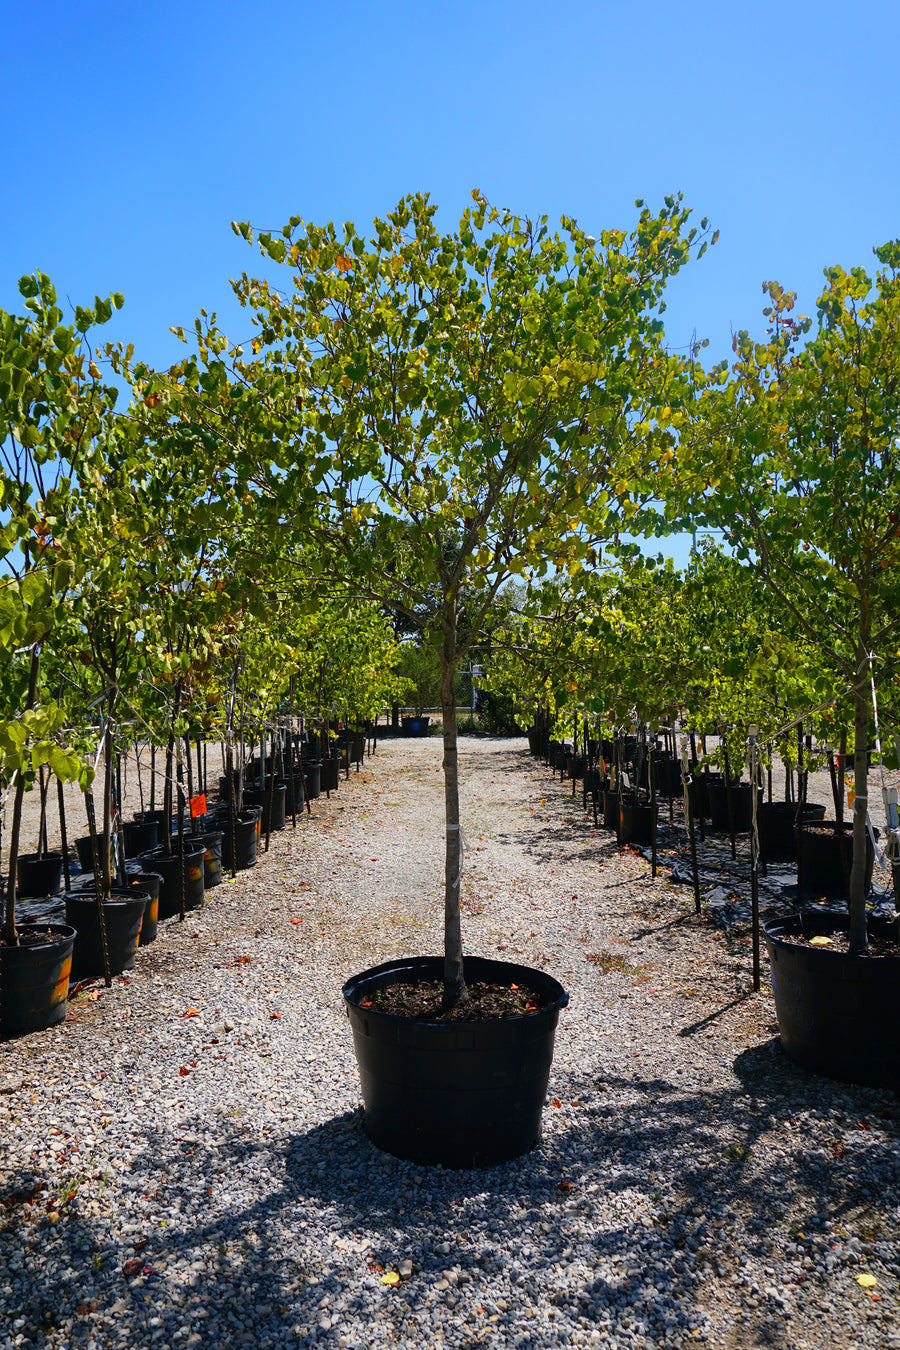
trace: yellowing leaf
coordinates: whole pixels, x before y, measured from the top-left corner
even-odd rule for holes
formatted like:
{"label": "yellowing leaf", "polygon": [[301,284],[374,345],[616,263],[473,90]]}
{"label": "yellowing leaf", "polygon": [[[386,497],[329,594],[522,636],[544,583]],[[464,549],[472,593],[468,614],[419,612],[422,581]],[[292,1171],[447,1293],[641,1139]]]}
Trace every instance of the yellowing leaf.
{"label": "yellowing leaf", "polygon": [[381,1276],[381,1282],[386,1285],[390,1286],[394,1286],[400,1283],[400,1277],[398,1273],[390,1271]]}
{"label": "yellowing leaf", "polygon": [[341,273],[345,273],[352,268],[353,264],[351,259],[345,255],[341,254],[338,254],[335,261],[338,268]]}
{"label": "yellowing leaf", "polygon": [[876,1277],[868,1273],[864,1273],[856,1276],[856,1281],[861,1288],[873,1288],[877,1283]]}
{"label": "yellowing leaf", "polygon": [[817,936],[810,939],[811,945],[823,946],[828,945],[833,945],[832,939],[826,936]]}

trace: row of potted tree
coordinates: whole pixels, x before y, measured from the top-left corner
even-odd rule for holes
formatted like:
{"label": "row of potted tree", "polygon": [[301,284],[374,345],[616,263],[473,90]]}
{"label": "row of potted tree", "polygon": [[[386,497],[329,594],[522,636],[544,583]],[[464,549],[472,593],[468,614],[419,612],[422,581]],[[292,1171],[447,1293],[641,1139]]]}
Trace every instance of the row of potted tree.
{"label": "row of potted tree", "polygon": [[[898,243],[878,251],[879,273],[829,271],[815,327],[792,317],[792,297],[770,285],[769,334],[760,344],[739,333],[733,365],[704,370],[697,351],[677,358],[666,349],[662,317],[666,283],[714,237],[672,196],[654,213],[641,203],[634,227],[593,236],[565,217],[559,229],[495,209],[479,192],[455,229],[442,231],[427,195],[411,195],[367,232],[292,219],[277,233],[233,227],[262,253],[261,274],[234,283],[256,329],[250,344],[233,344],[204,311],[185,340],[189,354],[169,371],[154,371],[123,346],[105,350],[115,375],[130,386],[130,408],[119,417],[93,356],[63,327],[42,277],[26,297],[54,366],[47,387],[10,432],[17,447],[41,433],[26,480],[52,442],[78,459],[57,498],[39,489],[25,568],[15,604],[53,607],[92,547],[109,559],[108,594],[118,596],[120,574],[152,557],[152,617],[127,620],[177,690],[225,651],[239,618],[271,616],[278,598],[308,614],[349,596],[422,632],[440,664],[446,800],[444,954],[428,966],[454,1016],[472,1002],[460,930],[460,836],[455,676],[516,588],[528,623],[515,631],[510,655],[542,658],[569,641],[560,670],[591,669],[604,712],[621,708],[650,723],[685,693],[676,673],[702,685],[715,667],[717,699],[737,696],[739,676],[690,630],[701,601],[682,576],[658,574],[674,627],[657,627],[627,598],[641,569],[624,537],[700,528],[728,529],[733,561],[708,561],[744,596],[747,575],[781,607],[773,621],[747,600],[748,626],[733,622],[733,597],[713,601],[708,627],[723,618],[735,660],[753,648],[752,676],[778,706],[799,669],[819,694],[807,715],[853,703],[854,846],[849,892],[851,958],[866,967],[864,844],[872,673],[888,688],[898,611],[896,448],[898,417]],[[440,1147],[428,1142],[434,1110],[405,1093],[384,1119],[367,1107],[372,1137],[412,1157],[486,1161],[537,1136],[540,1106],[522,1130],[457,1121]],[[404,977],[392,967],[347,988],[359,1054],[384,1027],[360,1007]],[[69,502],[79,503],[97,477],[113,494],[95,508],[98,534],[90,542],[67,534]],[[119,700],[123,650],[98,636],[105,653],[103,698]],[[563,994],[545,995],[543,1060]],[[76,313],[75,329],[85,334],[117,299]],[[499,1050],[503,1073],[529,1076],[519,1054]],[[3,357],[20,410],[20,367]],[[21,708],[35,716],[38,705],[21,678]],[[570,591],[586,620],[569,628]],[[184,623],[186,595],[206,621]],[[729,746],[737,764],[744,740],[738,733]],[[521,975],[512,969],[491,978],[513,984]],[[196,571],[168,570],[187,558]],[[601,550],[620,561],[607,572]]]}

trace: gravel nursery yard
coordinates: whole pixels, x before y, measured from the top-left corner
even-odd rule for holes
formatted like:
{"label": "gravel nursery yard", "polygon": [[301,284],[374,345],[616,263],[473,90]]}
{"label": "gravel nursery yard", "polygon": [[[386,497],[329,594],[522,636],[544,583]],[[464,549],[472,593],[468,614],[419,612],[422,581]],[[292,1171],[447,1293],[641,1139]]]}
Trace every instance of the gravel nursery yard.
{"label": "gravel nursery yard", "polygon": [[211,892],[205,908],[164,925],[129,977],[79,994],[64,1027],[0,1045],[0,1346],[344,1347],[715,1346],[716,1350],[900,1348],[900,1110],[895,1094],[845,1086],[795,1070],[779,1053],[769,993],[751,994],[749,949],[693,916],[691,891],[651,877],[648,863],[611,842],[518,740],[465,739],[461,744],[462,817],[469,843],[462,885],[467,950],[548,968],[572,994],[560,1021],[541,1146],[531,1155],[496,1169],[459,1172],[420,1168],[376,1152],[362,1132],[357,1073],[340,990],[347,975],[393,956],[437,951],[442,929],[442,784],[439,739],[388,741],[310,818],[276,836],[259,866]]}

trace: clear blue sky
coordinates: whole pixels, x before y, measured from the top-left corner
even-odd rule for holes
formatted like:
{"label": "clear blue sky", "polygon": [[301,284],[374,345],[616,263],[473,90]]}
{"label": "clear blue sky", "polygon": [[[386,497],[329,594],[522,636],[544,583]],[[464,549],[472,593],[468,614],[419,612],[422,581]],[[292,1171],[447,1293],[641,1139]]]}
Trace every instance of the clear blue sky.
{"label": "clear blue sky", "polygon": [[673,191],[721,230],[720,244],[678,278],[669,296],[669,341],[681,347],[694,331],[710,339],[710,357],[728,356],[732,328],[761,331],[762,281],[773,278],[799,292],[801,312],[812,312],[825,265],[871,265],[871,247],[900,234],[900,1],[757,0],[753,3],[579,0],[409,0],[335,4],[274,0],[260,6],[208,0],[127,4],[0,0],[0,58],[5,96],[0,163],[0,307],[17,308],[19,275],[40,267],[74,304],[117,289],[127,302],[105,333],[131,341],[148,362],[163,365],[183,352],[167,326],[190,323],[201,307],[218,310],[230,335],[244,339],[247,326],[232,302],[227,280],[259,259],[229,228],[234,217],[276,229],[293,213],[309,220],[371,221],[409,191],[429,190],[450,227],[477,185],[496,203],[530,215],[570,213],[590,232],[634,222],[637,196],[653,207]]}

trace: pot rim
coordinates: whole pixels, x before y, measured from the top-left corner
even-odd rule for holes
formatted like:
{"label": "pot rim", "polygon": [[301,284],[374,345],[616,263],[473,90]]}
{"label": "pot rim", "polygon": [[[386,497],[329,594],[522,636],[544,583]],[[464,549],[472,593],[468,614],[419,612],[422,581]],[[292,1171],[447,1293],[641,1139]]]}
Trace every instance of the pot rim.
{"label": "pot rim", "polygon": [[[457,1030],[462,1026],[472,1029],[503,1024],[516,1025],[561,1011],[569,1004],[569,994],[556,978],[543,971],[512,962],[496,961],[492,958],[466,955],[463,959],[468,979],[478,979],[480,975],[470,969],[473,964],[505,968],[513,978],[527,984],[530,976],[537,993],[541,984],[553,986],[559,991],[551,1001],[533,1011],[495,1018],[468,1019],[464,1022],[435,1020],[384,1012],[372,1007],[363,1009],[358,997],[363,986],[382,976],[405,970],[421,973],[436,971],[439,979],[445,958],[439,955],[394,958],[350,977],[342,987],[342,995],[348,1007],[367,1016],[371,1015],[386,1024],[399,1023]],[[491,983],[485,971],[484,982]],[[386,981],[393,984],[401,981]]]}
{"label": "pot rim", "polygon": [[48,930],[52,932],[52,937],[45,942],[33,944],[28,944],[26,948],[19,944],[14,947],[7,947],[0,938],[0,950],[4,951],[37,950],[54,946],[77,936],[77,930],[71,925],[55,921],[51,922],[22,920],[15,925],[18,932],[24,929],[32,930],[37,929]]}

